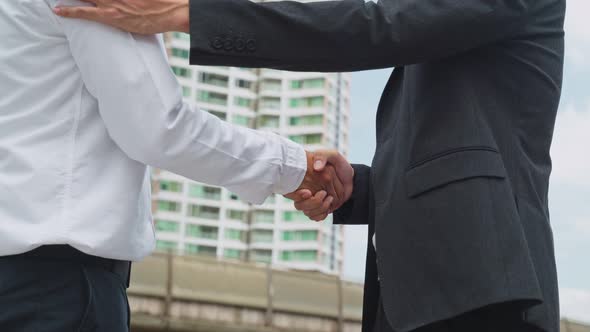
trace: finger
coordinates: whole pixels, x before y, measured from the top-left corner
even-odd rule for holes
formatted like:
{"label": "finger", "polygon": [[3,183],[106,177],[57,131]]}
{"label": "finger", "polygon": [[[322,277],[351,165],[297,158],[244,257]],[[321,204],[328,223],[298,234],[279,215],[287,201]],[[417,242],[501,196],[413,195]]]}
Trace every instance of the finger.
{"label": "finger", "polygon": [[68,18],[76,18],[95,21],[100,22],[104,14],[102,9],[95,7],[57,7],[53,10],[56,15]]}
{"label": "finger", "polygon": [[307,189],[302,189],[296,192],[294,197],[295,197],[294,201],[297,202],[299,202],[304,201],[313,197],[313,195],[311,191]]}
{"label": "finger", "polygon": [[313,209],[304,211],[304,214],[308,216],[316,216],[329,213],[333,202],[334,202],[334,198],[330,196],[330,197],[326,198],[318,208]]}
{"label": "finger", "polygon": [[318,208],[323,202],[327,195],[326,191],[320,191],[313,197],[309,199],[295,203],[295,208],[300,211],[310,210]]}
{"label": "finger", "polygon": [[326,213],[318,215],[311,217],[307,217],[310,219],[314,221],[319,222],[325,220],[328,216],[328,214]]}
{"label": "finger", "polygon": [[325,171],[329,173],[329,176],[327,177],[328,181],[325,185],[329,196],[333,196],[336,201],[340,201],[340,197],[342,197],[337,191],[335,187],[335,180],[338,178],[335,171],[333,167],[330,167]]}
{"label": "finger", "polygon": [[335,175],[333,179],[333,185],[338,195],[339,200],[335,200],[334,203],[335,208],[336,206],[338,207],[344,203],[343,201],[346,196],[346,189],[344,185],[342,183],[339,177]]}

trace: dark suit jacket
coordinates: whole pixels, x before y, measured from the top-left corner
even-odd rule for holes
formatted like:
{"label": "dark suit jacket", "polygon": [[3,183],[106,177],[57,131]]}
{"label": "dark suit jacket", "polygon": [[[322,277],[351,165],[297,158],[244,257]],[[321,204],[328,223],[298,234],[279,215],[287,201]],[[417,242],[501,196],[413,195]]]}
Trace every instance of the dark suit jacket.
{"label": "dark suit jacket", "polygon": [[377,114],[377,147],[372,167],[356,166],[355,190],[351,201],[336,213],[336,222],[344,224],[368,224],[377,234],[378,269],[374,266],[375,254],[369,245],[365,301],[364,331],[370,331],[375,309],[377,289],[376,270],[380,276],[380,290],[387,318],[396,331],[404,332],[493,303],[516,301],[526,310],[525,319],[547,331],[558,332],[558,297],[553,242],[547,200],[551,163],[549,152],[562,83],[565,0],[380,0],[378,4],[355,0],[332,1],[309,3],[282,2],[254,3],[244,0],[191,0],[191,62],[195,64],[263,67],[305,71],[349,71],[396,66],[384,91]]}

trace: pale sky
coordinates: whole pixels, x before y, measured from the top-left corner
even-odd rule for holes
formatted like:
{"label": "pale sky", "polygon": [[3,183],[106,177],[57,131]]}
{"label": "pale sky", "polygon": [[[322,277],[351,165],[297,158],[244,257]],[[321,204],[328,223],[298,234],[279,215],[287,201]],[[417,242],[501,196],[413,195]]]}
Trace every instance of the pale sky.
{"label": "pale sky", "polygon": [[[553,142],[552,155],[554,165],[550,190],[550,205],[560,283],[561,303],[562,316],[590,323],[590,91],[590,25],[588,17],[590,13],[590,0],[568,0],[568,10],[566,24],[566,66],[562,99]],[[350,161],[370,165],[375,147],[375,115],[380,95],[391,71],[390,69],[357,73],[353,73],[352,90],[351,147]],[[346,278],[357,281],[363,281],[366,249],[366,226],[346,226],[345,264],[344,273]]]}

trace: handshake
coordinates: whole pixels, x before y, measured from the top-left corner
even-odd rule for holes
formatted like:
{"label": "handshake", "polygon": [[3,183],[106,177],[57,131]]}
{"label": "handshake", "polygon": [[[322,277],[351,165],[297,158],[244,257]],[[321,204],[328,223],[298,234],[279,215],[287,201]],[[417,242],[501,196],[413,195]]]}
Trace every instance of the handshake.
{"label": "handshake", "polygon": [[316,221],[322,221],[331,213],[342,206],[351,197],[353,189],[353,184],[354,170],[348,162],[341,154],[336,151],[323,150],[314,152],[306,152],[307,156],[307,171],[302,183],[295,192],[285,195],[285,197],[294,201],[296,209],[302,211],[310,219]]}

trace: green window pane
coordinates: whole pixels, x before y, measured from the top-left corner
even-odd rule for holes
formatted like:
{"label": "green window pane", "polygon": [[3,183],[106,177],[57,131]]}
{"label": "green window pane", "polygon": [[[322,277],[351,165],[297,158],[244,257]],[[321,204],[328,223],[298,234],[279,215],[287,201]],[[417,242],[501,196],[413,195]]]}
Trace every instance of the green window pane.
{"label": "green window pane", "polygon": [[223,105],[223,106],[227,105],[227,95],[219,93],[210,92],[204,91],[199,91],[199,93],[197,97],[197,101],[204,102],[217,105]]}
{"label": "green window pane", "polygon": [[279,116],[271,116],[265,115],[258,118],[260,128],[261,127],[274,128],[278,128],[280,124],[280,120]]}
{"label": "green window pane", "polygon": [[253,106],[253,102],[254,102],[252,99],[240,97],[235,97],[234,100],[234,105],[243,107],[250,108]]}
{"label": "green window pane", "polygon": [[215,111],[207,111],[210,113],[213,115],[214,115],[220,119],[225,121],[227,116],[227,114],[223,112]]}
{"label": "green window pane", "polygon": [[228,87],[229,83],[229,77],[222,75],[207,73],[200,73],[199,78],[199,82],[210,85],[224,87]]}
{"label": "green window pane", "polygon": [[253,251],[252,252],[252,259],[257,262],[266,263],[270,263],[272,260],[272,251],[268,250],[255,250]]}
{"label": "green window pane", "polygon": [[221,210],[217,207],[206,206],[196,205],[191,204],[188,208],[188,216],[199,218],[215,220],[219,220],[219,212]]}
{"label": "green window pane", "polygon": [[233,115],[232,119],[232,123],[237,124],[243,126],[250,127],[251,119],[251,118],[245,116],[239,115]]}
{"label": "green window pane", "polygon": [[158,200],[158,210],[160,211],[179,212],[181,207],[180,203],[171,201],[160,200],[159,202]]}
{"label": "green window pane", "polygon": [[156,219],[155,222],[155,227],[157,231],[162,232],[178,232],[180,227],[179,223],[173,221]]}
{"label": "green window pane", "polygon": [[172,49],[172,56],[181,58],[186,59],[190,58],[189,57],[189,51],[185,49],[173,48]]}
{"label": "green window pane", "polygon": [[243,251],[235,249],[224,249],[224,256],[225,258],[236,259],[242,259],[243,255]]}
{"label": "green window pane", "polygon": [[190,244],[186,244],[184,249],[186,253],[196,255],[200,255],[212,257],[216,256],[216,247],[205,246],[201,245]]}
{"label": "green window pane", "polygon": [[273,231],[269,230],[253,230],[251,234],[252,238],[252,242],[257,243],[272,243],[273,241]]}
{"label": "green window pane", "polygon": [[181,40],[190,41],[190,35],[186,33],[176,32],[173,33],[174,38],[180,39]]}
{"label": "green window pane", "polygon": [[290,99],[290,107],[292,108],[307,107],[323,107],[324,105],[324,98],[323,96],[319,96],[317,97],[295,98]]}
{"label": "green window pane", "polygon": [[281,259],[284,261],[295,261],[306,262],[317,261],[317,251],[313,250],[302,250],[298,251],[283,251],[281,254]]}
{"label": "green window pane", "polygon": [[264,210],[258,210],[253,213],[253,222],[269,223],[273,223],[274,221],[274,211]]}
{"label": "green window pane", "polygon": [[262,81],[261,86],[261,90],[264,91],[264,90],[271,91],[281,91],[282,89],[282,85],[281,80],[275,79],[266,79]]}
{"label": "green window pane", "polygon": [[307,222],[310,220],[309,219],[303,212],[299,211],[287,211],[283,213],[283,220],[287,222]]}
{"label": "green window pane", "polygon": [[289,138],[290,139],[295,142],[301,144],[321,144],[322,142],[322,134],[310,134],[308,135],[290,135]]}
{"label": "green window pane", "polygon": [[241,79],[237,79],[235,82],[236,87],[247,89],[252,89],[253,85],[253,82]]}
{"label": "green window pane", "polygon": [[277,110],[281,108],[281,99],[278,97],[263,97],[260,101],[260,108],[265,109],[273,109]]}
{"label": "green window pane", "polygon": [[318,238],[318,232],[316,231],[287,231],[283,232],[283,240],[286,241],[316,241]]}
{"label": "green window pane", "polygon": [[172,70],[177,77],[190,78],[192,74],[192,71],[189,69],[181,67],[176,66],[172,66]]}
{"label": "green window pane", "polygon": [[216,227],[187,224],[185,230],[185,234],[190,237],[193,237],[203,239],[207,239],[218,240],[218,228]]}
{"label": "green window pane", "polygon": [[244,232],[240,230],[230,229],[226,229],[225,232],[225,237],[226,239],[237,240],[243,240],[244,238],[245,233]]}
{"label": "green window pane", "polygon": [[183,191],[183,187],[182,183],[174,181],[162,180],[160,182],[160,190],[163,191],[174,192],[179,193]]}
{"label": "green window pane", "polygon": [[189,187],[189,196],[193,197],[214,200],[221,200],[221,189],[219,188],[196,184],[191,184]]}
{"label": "green window pane", "polygon": [[176,250],[178,246],[177,242],[169,241],[157,240],[156,243],[156,249],[160,251]]}
{"label": "green window pane", "polygon": [[246,211],[236,210],[227,210],[226,215],[227,219],[228,219],[245,222],[247,221],[247,215]]}
{"label": "green window pane", "polygon": [[184,86],[182,86],[182,89],[183,97],[190,97],[192,95],[192,91],[190,87]]}
{"label": "green window pane", "polygon": [[290,120],[290,125],[293,126],[303,126],[322,125],[323,123],[323,119],[324,119],[323,115],[311,115],[309,116],[291,117]]}

